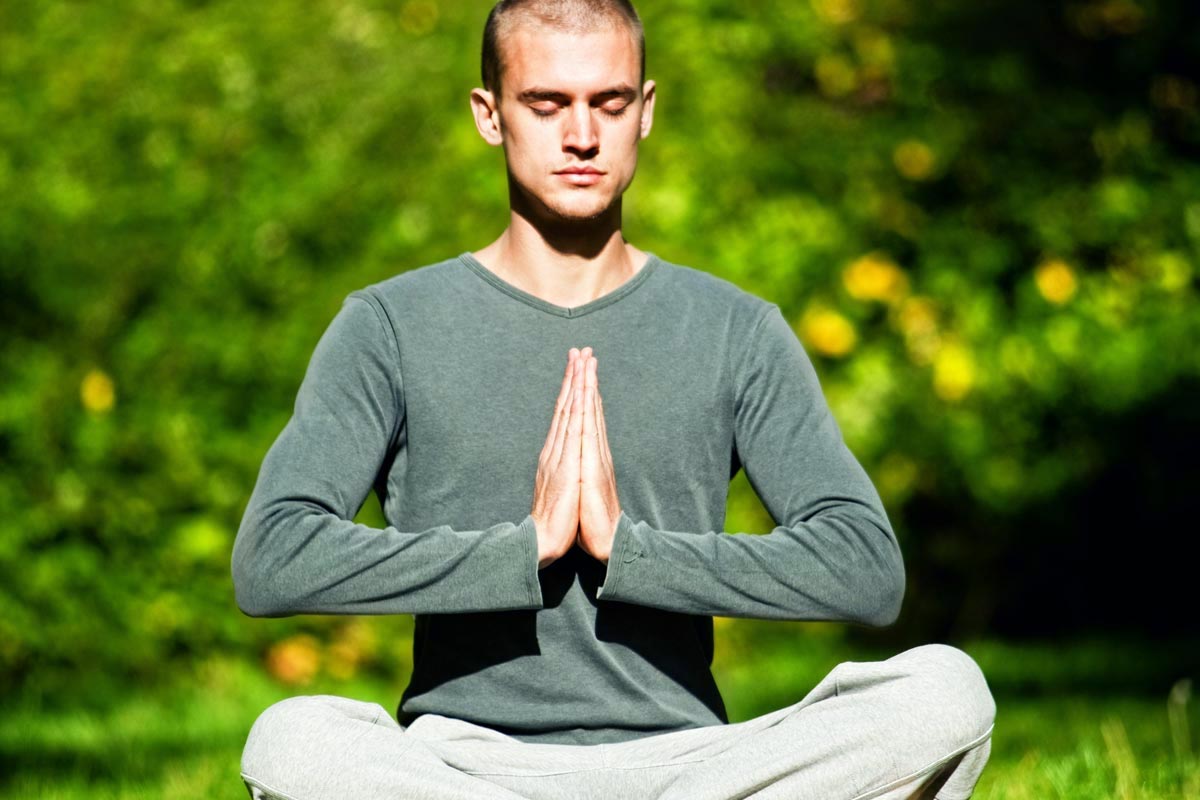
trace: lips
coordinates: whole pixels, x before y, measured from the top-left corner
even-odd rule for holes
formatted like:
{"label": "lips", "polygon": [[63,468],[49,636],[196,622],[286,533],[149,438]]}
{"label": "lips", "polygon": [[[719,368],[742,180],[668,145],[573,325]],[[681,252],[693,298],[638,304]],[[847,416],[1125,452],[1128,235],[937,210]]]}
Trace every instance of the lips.
{"label": "lips", "polygon": [[569,183],[579,186],[589,186],[598,183],[605,173],[592,167],[571,167],[556,173]]}

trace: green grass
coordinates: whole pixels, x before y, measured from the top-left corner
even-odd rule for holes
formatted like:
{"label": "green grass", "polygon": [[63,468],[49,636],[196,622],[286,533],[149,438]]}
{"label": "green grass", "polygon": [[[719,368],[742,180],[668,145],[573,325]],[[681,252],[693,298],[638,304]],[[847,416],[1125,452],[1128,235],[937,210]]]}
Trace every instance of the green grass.
{"label": "green grass", "polygon": [[[1200,800],[1200,762],[1195,751],[1200,721],[1199,703],[1184,697],[1182,679],[1192,675],[1194,650],[1084,642],[1069,646],[1020,647],[991,643],[963,647],[980,661],[997,701],[998,711],[991,760],[974,796],[979,800],[1044,800],[1090,798],[1129,800]],[[404,683],[371,678],[339,683],[323,679],[297,690],[276,684],[253,663],[212,659],[169,685],[122,697],[98,698],[90,710],[44,711],[18,701],[0,710],[0,797],[64,800],[246,798],[237,774],[242,743],[256,715],[272,702],[298,693],[337,693],[393,707]],[[734,721],[797,700],[838,661],[877,658],[888,654],[848,649],[839,639],[777,626],[775,637],[755,631],[753,663],[740,648],[748,646],[736,632],[723,631],[716,669]],[[1167,703],[1171,685],[1177,686],[1174,704]]]}

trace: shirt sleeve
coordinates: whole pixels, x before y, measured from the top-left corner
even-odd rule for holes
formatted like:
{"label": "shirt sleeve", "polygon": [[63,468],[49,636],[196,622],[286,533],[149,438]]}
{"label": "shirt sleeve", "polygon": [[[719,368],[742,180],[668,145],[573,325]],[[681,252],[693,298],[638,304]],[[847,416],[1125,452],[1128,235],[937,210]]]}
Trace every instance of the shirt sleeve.
{"label": "shirt sleeve", "polygon": [[769,304],[751,335],[737,375],[734,416],[735,446],[749,481],[778,526],[766,534],[661,530],[621,512],[600,598],[692,614],[771,619],[845,621],[880,627],[893,623],[900,612],[906,577],[899,547],[875,487],[845,444],[821,391],[817,375],[803,347],[775,304]]}
{"label": "shirt sleeve", "polygon": [[238,606],[248,615],[275,617],[304,613],[341,614],[451,613],[543,607],[538,575],[536,530],[531,515],[517,522],[500,522],[482,530],[456,530],[444,525],[421,531],[402,531],[390,526],[380,530],[353,522],[398,436],[405,414],[396,335],[377,299],[365,289],[350,294],[316,346],[296,398],[293,415],[266,454],[232,549],[232,574]]}

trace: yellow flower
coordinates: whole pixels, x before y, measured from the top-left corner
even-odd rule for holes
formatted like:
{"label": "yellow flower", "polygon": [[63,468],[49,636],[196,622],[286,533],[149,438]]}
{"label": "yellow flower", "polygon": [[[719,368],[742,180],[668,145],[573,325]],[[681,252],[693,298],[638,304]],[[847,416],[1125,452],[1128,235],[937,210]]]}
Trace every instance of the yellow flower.
{"label": "yellow flower", "polygon": [[1062,260],[1057,258],[1045,261],[1038,266],[1035,271],[1035,282],[1039,292],[1047,301],[1057,304],[1064,304],[1073,297],[1077,289],[1077,280],[1071,267]]}
{"label": "yellow flower", "polygon": [[835,311],[827,309],[811,309],[804,316],[801,322],[802,335],[805,341],[818,352],[825,356],[837,357],[846,356],[854,347],[857,340],[856,332],[850,321]]}
{"label": "yellow flower", "polygon": [[932,301],[925,297],[916,296],[908,299],[900,306],[897,321],[903,333],[910,337],[931,335],[937,332],[936,310]]}
{"label": "yellow flower", "polygon": [[889,37],[880,29],[868,27],[858,27],[854,34],[854,46],[864,66],[865,73],[868,69],[878,77],[882,77],[891,71],[895,56],[893,45]]}
{"label": "yellow flower", "polygon": [[893,161],[898,171],[905,177],[911,180],[925,180],[932,174],[935,162],[935,156],[931,148],[925,143],[915,139],[910,139],[902,142],[896,147],[893,153]]}
{"label": "yellow flower", "polygon": [[941,339],[938,329],[936,308],[933,302],[925,297],[915,296],[904,299],[898,306],[893,307],[892,323],[903,335],[910,357],[914,363],[924,366],[931,363],[935,354],[940,347]]}
{"label": "yellow flower", "polygon": [[834,54],[822,54],[818,58],[814,67],[814,75],[821,91],[825,96],[838,97],[848,94],[856,89],[858,85],[858,77],[854,66],[844,57]]}
{"label": "yellow flower", "polygon": [[852,21],[858,17],[860,13],[859,3],[855,0],[810,0],[814,10],[821,19],[827,23],[834,24],[843,24]]}
{"label": "yellow flower", "polygon": [[112,379],[104,372],[98,369],[92,369],[85,376],[81,384],[81,402],[88,411],[99,414],[106,413],[112,409],[115,399],[115,388]]}
{"label": "yellow flower", "polygon": [[306,634],[298,634],[272,646],[268,652],[266,662],[268,672],[278,680],[291,685],[302,685],[310,682],[318,670],[320,663],[320,651],[318,642],[313,636]]}
{"label": "yellow flower", "polygon": [[907,294],[908,284],[906,275],[894,262],[881,253],[873,252],[856,259],[843,271],[843,282],[849,294],[857,300],[873,300],[891,303],[899,300]]}
{"label": "yellow flower", "polygon": [[948,344],[939,351],[934,360],[933,382],[935,393],[944,400],[952,402],[962,399],[973,388],[975,381],[975,364],[970,351],[958,344]]}

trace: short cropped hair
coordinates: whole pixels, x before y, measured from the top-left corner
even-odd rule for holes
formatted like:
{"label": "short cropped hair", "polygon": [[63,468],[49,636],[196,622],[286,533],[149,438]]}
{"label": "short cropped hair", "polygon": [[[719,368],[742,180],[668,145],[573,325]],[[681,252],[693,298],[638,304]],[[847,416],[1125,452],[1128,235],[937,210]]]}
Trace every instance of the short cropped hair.
{"label": "short cropped hair", "polygon": [[531,22],[573,33],[584,33],[622,24],[627,25],[638,47],[640,62],[640,84],[645,82],[645,43],[643,25],[630,0],[501,0],[492,9],[485,24],[482,48],[482,78],[484,87],[499,99],[504,66],[500,43],[518,23]]}

